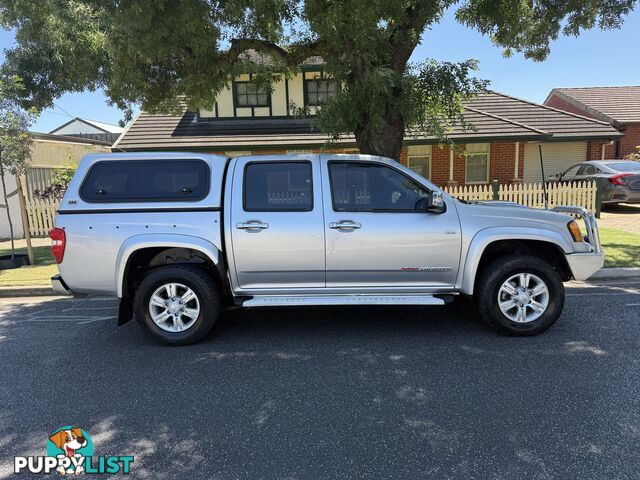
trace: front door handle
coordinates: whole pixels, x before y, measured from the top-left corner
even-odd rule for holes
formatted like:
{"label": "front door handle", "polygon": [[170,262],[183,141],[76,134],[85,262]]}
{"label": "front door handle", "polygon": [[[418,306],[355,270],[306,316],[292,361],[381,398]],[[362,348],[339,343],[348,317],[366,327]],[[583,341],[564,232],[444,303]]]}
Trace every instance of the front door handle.
{"label": "front door handle", "polygon": [[332,222],[329,224],[329,228],[339,230],[339,231],[350,232],[355,230],[361,228],[361,223],[350,220],[341,220],[337,222]]}
{"label": "front door handle", "polygon": [[269,229],[269,225],[259,220],[249,220],[249,221],[236,224],[236,228],[239,229],[244,230],[251,233],[257,233],[265,229]]}

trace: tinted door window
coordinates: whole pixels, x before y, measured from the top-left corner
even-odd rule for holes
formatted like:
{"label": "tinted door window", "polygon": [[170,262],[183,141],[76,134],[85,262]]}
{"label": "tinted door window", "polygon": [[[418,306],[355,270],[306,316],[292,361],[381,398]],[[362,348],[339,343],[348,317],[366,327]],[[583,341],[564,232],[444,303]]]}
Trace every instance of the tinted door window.
{"label": "tinted door window", "polygon": [[595,166],[587,164],[586,164],[581,167],[581,168],[578,174],[579,175],[593,175],[597,173]]}
{"label": "tinted door window", "polygon": [[582,164],[578,164],[571,167],[563,173],[563,179],[569,179],[574,178],[577,174]]}
{"label": "tinted door window", "polygon": [[273,211],[309,211],[313,209],[312,194],[312,175],[310,162],[259,162],[247,164],[245,171],[244,194],[244,211],[264,212]]}
{"label": "tinted door window", "polygon": [[81,188],[80,193],[82,199],[89,203],[110,202],[142,202],[169,201],[196,201],[205,197],[208,193],[210,172],[207,164],[200,160],[146,160],[144,161],[105,161],[96,163],[90,170]]}
{"label": "tinted door window", "polygon": [[413,212],[419,210],[425,210],[428,191],[413,180],[396,170],[384,165],[374,164],[339,162],[329,162],[329,169],[333,207],[334,211],[404,212]]}

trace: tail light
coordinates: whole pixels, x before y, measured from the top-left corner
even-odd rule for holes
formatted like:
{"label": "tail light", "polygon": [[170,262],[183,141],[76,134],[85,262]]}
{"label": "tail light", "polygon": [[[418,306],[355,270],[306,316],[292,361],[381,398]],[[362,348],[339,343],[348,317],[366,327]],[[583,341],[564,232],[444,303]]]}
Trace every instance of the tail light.
{"label": "tail light", "polygon": [[618,174],[613,176],[609,178],[608,179],[611,184],[625,186],[626,184],[623,178],[633,174],[627,173],[621,173],[623,174]]}
{"label": "tail light", "polygon": [[57,264],[60,264],[63,260],[65,248],[66,240],[65,231],[60,228],[55,228],[49,231],[49,236],[52,242],[51,252]]}

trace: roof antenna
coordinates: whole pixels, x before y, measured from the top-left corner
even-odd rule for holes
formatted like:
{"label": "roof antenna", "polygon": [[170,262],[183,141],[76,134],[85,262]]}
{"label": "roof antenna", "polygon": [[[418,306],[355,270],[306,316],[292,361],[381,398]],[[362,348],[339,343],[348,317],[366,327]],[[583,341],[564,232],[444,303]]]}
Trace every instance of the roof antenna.
{"label": "roof antenna", "polygon": [[543,159],[542,148],[542,143],[538,144],[539,148],[540,166],[541,167],[542,181],[544,200],[544,208],[548,210],[548,194],[547,190],[546,179],[544,171]]}

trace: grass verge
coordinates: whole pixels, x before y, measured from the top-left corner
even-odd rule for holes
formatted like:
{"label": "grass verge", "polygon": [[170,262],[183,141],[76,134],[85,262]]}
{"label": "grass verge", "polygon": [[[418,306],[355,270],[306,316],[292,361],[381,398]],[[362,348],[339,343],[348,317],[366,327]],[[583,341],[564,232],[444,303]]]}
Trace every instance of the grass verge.
{"label": "grass verge", "polygon": [[[41,246],[39,247],[34,247],[35,265],[27,266],[15,269],[0,270],[0,287],[7,286],[33,286],[50,285],[50,278],[58,272],[54,259],[51,255],[50,246]],[[10,249],[0,249],[0,255],[7,255],[11,253]],[[15,253],[26,254],[26,248],[18,248]]]}
{"label": "grass verge", "polygon": [[640,267],[640,235],[624,231],[607,228],[600,228],[600,237],[602,246],[605,253],[605,267]]}

